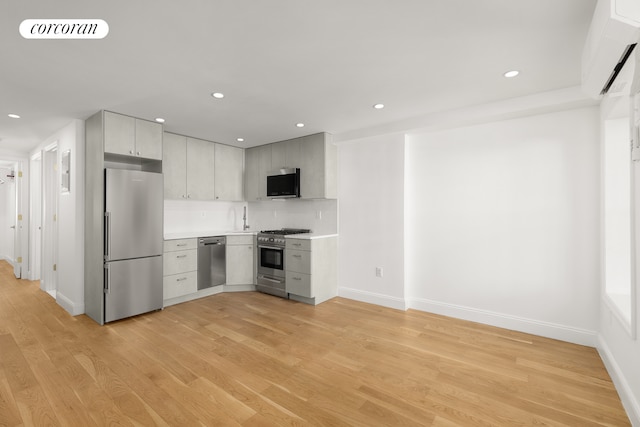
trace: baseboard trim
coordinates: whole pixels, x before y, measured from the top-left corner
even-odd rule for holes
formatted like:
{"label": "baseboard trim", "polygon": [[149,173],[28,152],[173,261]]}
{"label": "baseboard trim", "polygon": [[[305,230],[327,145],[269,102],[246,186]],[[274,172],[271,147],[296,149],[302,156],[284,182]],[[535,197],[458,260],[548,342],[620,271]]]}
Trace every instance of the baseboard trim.
{"label": "baseboard trim", "polygon": [[76,316],[85,313],[84,303],[80,304],[76,304],[71,300],[64,295],[58,290],[56,293],[56,300],[57,304],[64,308],[68,312],[73,316]]}
{"label": "baseboard trim", "polygon": [[409,308],[480,323],[518,331],[586,346],[597,347],[597,332],[569,326],[546,322],[479,309],[418,298],[409,301]]}
{"label": "baseboard trim", "polygon": [[395,309],[404,310],[408,309],[405,299],[382,294],[344,287],[338,287],[338,296],[354,300],[378,305]]}
{"label": "baseboard trim", "polygon": [[601,334],[598,337],[597,350],[614,384],[619,395],[622,403],[633,426],[640,426],[640,402],[634,394],[614,356]]}

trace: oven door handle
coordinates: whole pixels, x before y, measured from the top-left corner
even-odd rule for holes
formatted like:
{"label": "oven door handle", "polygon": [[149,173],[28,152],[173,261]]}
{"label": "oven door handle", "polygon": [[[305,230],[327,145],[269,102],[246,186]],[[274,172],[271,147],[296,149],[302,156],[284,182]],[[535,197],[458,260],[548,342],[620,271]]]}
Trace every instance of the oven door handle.
{"label": "oven door handle", "polygon": [[282,281],[273,279],[263,276],[259,276],[258,278],[262,280],[265,280],[274,283],[278,283],[278,284],[282,283]]}
{"label": "oven door handle", "polygon": [[283,249],[285,248],[272,246],[258,245],[258,248],[262,248],[276,250],[285,250]]}

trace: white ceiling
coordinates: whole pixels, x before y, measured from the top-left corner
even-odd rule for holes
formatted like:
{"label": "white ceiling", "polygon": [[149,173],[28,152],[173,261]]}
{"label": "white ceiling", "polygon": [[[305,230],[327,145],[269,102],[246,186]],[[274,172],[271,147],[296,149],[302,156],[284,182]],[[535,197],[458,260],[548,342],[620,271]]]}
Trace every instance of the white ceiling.
{"label": "white ceiling", "polygon": [[[164,117],[166,130],[243,147],[247,147],[322,131],[338,134],[437,112],[580,85],[580,56],[596,0],[184,0],[109,0],[6,1],[0,2],[0,150],[29,151],[73,118],[84,119],[102,108],[148,119]],[[103,40],[34,40],[21,38],[17,27],[25,18],[104,19],[109,25],[109,35]],[[516,79],[506,79],[501,75],[512,68],[522,71]],[[209,95],[214,91],[224,92],[225,98],[218,101]],[[387,105],[382,111],[371,108],[378,101]],[[22,119],[8,119],[8,113],[20,114]],[[298,121],[307,124],[302,130],[294,126]]]}

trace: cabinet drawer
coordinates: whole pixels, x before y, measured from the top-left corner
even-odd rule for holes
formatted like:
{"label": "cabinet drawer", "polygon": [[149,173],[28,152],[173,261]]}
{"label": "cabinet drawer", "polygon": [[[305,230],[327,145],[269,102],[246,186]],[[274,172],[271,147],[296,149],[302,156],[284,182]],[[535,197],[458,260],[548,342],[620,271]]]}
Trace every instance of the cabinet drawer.
{"label": "cabinet drawer", "polygon": [[226,245],[253,245],[255,236],[251,234],[247,235],[227,235],[226,238]]}
{"label": "cabinet drawer", "polygon": [[163,299],[168,299],[197,292],[197,272],[190,272],[186,273],[167,276],[164,276],[163,281]]}
{"label": "cabinet drawer", "polygon": [[191,249],[197,249],[197,239],[179,239],[175,240],[164,240],[164,252],[168,252],[184,250]]}
{"label": "cabinet drawer", "polygon": [[314,297],[313,291],[311,287],[311,275],[307,274],[300,273],[288,271],[286,273],[286,291],[293,294],[310,298]]}
{"label": "cabinet drawer", "polygon": [[303,250],[310,251],[311,249],[311,240],[307,239],[298,239],[286,238],[286,249],[290,249]]}
{"label": "cabinet drawer", "polygon": [[298,250],[286,249],[285,252],[285,270],[300,273],[311,274],[310,267],[311,269],[311,252]]}
{"label": "cabinet drawer", "polygon": [[170,275],[187,272],[196,271],[197,269],[197,248],[192,250],[188,250],[164,253],[163,258],[163,268],[164,270],[163,275]]}

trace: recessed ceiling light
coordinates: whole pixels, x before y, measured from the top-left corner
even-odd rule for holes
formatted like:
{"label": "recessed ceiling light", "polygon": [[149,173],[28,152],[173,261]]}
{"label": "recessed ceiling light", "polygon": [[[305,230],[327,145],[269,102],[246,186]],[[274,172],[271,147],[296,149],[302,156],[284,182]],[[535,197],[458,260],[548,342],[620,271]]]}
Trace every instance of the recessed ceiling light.
{"label": "recessed ceiling light", "polygon": [[519,71],[515,70],[511,70],[504,73],[504,77],[508,78],[512,78],[517,76],[519,75]]}
{"label": "recessed ceiling light", "polygon": [[237,138],[236,141],[239,142],[244,142],[244,138]]}
{"label": "recessed ceiling light", "polygon": [[303,123],[298,123],[297,122],[296,127],[301,128],[305,126],[305,124]]}
{"label": "recessed ceiling light", "polygon": [[165,119],[163,118],[155,118],[155,121],[159,123],[164,123],[165,121]]}
{"label": "recessed ceiling light", "polygon": [[20,116],[16,114],[11,113],[7,115],[9,116],[8,117],[16,119],[19,119],[20,117]]}
{"label": "recessed ceiling light", "polygon": [[217,99],[221,99],[224,98],[224,94],[219,92],[214,92],[210,95],[213,97]]}
{"label": "recessed ceiling light", "polygon": [[378,103],[372,106],[374,107],[372,108],[377,109],[383,109],[385,107],[384,104],[380,103]]}

